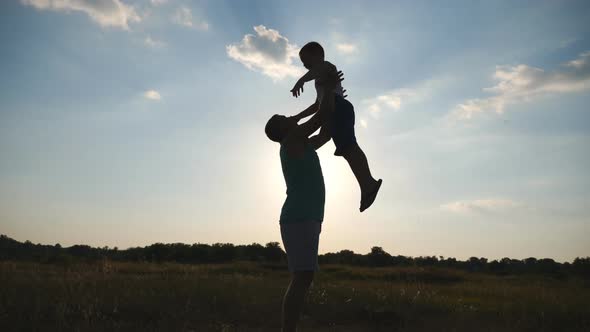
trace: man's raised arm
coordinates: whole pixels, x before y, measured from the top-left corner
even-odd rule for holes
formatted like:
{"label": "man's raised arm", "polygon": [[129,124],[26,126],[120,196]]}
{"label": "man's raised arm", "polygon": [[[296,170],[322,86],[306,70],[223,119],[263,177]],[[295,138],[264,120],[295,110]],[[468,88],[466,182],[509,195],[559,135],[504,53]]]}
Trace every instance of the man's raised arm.
{"label": "man's raised arm", "polygon": [[319,133],[313,136],[309,137],[309,142],[312,147],[316,150],[318,149],[328,142],[331,138],[331,122],[330,120],[334,111],[334,86],[324,86],[323,97],[318,113],[321,123],[321,128]]}
{"label": "man's raised arm", "polygon": [[[308,137],[320,128],[320,126],[329,126],[329,120],[331,115],[334,110],[334,93],[333,91],[337,83],[343,80],[343,73],[340,71],[335,75],[326,80],[322,86],[324,90],[324,98],[322,98],[319,109],[311,119],[299,126],[300,133],[306,137]],[[311,138],[313,142],[319,143],[323,141],[322,145],[329,141],[329,128],[325,128],[321,133]],[[320,139],[315,137],[321,135]],[[326,139],[327,134],[327,141]]]}
{"label": "man's raised arm", "polygon": [[317,98],[313,105],[311,105],[307,108],[293,117],[298,122],[302,119],[307,117],[317,112],[318,110],[318,104]]}

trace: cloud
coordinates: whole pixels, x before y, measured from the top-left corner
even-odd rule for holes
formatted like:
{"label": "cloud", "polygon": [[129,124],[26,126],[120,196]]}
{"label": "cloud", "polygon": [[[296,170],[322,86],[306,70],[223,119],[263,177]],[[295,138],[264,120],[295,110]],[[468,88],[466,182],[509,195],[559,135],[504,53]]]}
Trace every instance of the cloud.
{"label": "cloud", "polygon": [[356,44],[348,43],[340,43],[336,44],[336,49],[342,54],[349,55],[354,54],[358,52],[358,47]]}
{"label": "cloud", "polygon": [[161,96],[159,92],[155,90],[148,90],[144,92],[143,95],[146,99],[155,100],[161,100]]}
{"label": "cloud", "polygon": [[144,44],[149,47],[152,48],[156,49],[163,48],[166,44],[162,41],[150,38],[152,37],[148,35],[144,40]]}
{"label": "cloud", "polygon": [[417,96],[417,91],[410,89],[398,89],[376,96],[376,97],[363,100],[363,103],[367,105],[366,109],[373,118],[378,119],[382,111],[388,109],[395,111],[399,111],[401,108],[403,103],[407,102],[413,98]]}
{"label": "cloud", "polygon": [[114,27],[129,30],[129,22],[138,22],[142,20],[133,7],[125,4],[119,0],[104,0],[100,1],[86,0],[20,0],[25,5],[32,6],[40,10],[48,10],[59,11],[68,13],[72,11],[77,11],[85,13],[94,21],[103,27]]}
{"label": "cloud", "polygon": [[478,113],[493,112],[500,114],[504,113],[507,105],[526,102],[542,96],[580,91],[590,89],[590,52],[583,52],[579,57],[564,64],[559,70],[548,72],[542,69],[522,64],[515,66],[497,66],[493,78],[499,82],[494,86],[482,90],[493,94],[493,97],[470,99],[458,104],[452,112],[453,116],[460,119],[470,119]]}
{"label": "cloud", "polygon": [[484,214],[504,212],[523,207],[523,204],[507,199],[480,199],[476,200],[469,200],[457,201],[441,205],[440,208],[445,211],[462,214],[473,213],[486,213]]}
{"label": "cloud", "polygon": [[360,119],[360,123],[363,128],[367,128],[367,124],[368,125],[366,120],[364,119]]}
{"label": "cloud", "polygon": [[298,47],[290,43],[288,39],[280,34],[277,30],[269,29],[262,25],[253,27],[257,35],[249,34],[245,35],[240,43],[227,45],[226,47],[227,55],[232,59],[241,63],[249,69],[260,72],[274,80],[280,80],[286,77],[298,77],[303,74],[303,68],[293,65],[293,58],[298,57]]}
{"label": "cloud", "polygon": [[205,20],[197,22],[194,20],[192,12],[190,8],[183,6],[177,9],[172,19],[174,23],[188,27],[193,28],[200,30],[209,30],[209,25]]}
{"label": "cloud", "polygon": [[169,2],[167,1],[169,0],[150,0],[151,4],[155,6],[163,5]]}

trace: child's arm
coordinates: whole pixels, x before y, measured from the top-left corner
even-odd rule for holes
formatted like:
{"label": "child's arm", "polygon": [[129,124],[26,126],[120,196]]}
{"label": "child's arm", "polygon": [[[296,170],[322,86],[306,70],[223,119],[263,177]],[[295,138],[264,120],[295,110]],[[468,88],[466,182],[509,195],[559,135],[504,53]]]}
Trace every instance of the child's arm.
{"label": "child's arm", "polygon": [[298,97],[303,91],[303,87],[304,83],[313,80],[317,79],[326,75],[330,73],[336,69],[334,65],[329,62],[325,61],[324,60],[324,64],[315,68],[310,70],[299,79],[296,83],[294,87],[290,90],[294,97]]}
{"label": "child's arm", "polygon": [[294,97],[298,97],[303,91],[303,89],[304,83],[315,79],[319,76],[319,69],[314,69],[316,70],[310,70],[298,80],[294,86],[290,91]]}

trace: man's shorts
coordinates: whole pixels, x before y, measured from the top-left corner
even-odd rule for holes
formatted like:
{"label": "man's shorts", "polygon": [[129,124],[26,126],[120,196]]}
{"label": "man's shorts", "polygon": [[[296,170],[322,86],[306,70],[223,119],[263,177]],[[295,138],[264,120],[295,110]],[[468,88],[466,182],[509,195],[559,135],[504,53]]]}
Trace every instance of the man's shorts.
{"label": "man's shorts", "polygon": [[290,272],[301,271],[319,271],[318,258],[318,254],[319,236],[321,232],[321,227],[322,223],[318,221],[313,220],[311,221],[288,223],[281,223],[280,228],[283,245],[287,254],[288,268]]}
{"label": "man's shorts", "polygon": [[336,148],[334,155],[338,156],[342,156],[344,152],[353,144],[356,144],[356,140],[354,128],[355,121],[354,106],[340,95],[336,94],[335,97],[334,111],[331,126],[331,133],[332,139]]}

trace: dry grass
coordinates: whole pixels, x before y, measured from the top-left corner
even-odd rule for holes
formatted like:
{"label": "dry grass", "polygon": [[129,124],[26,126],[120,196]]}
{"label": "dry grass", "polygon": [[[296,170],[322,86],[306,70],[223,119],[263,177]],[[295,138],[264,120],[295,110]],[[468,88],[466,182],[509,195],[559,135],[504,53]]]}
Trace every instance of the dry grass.
{"label": "dry grass", "polygon": [[[0,331],[279,331],[281,298],[289,279],[287,268],[245,262],[215,265],[197,265],[134,263],[104,263],[63,266],[8,262],[0,263]],[[466,273],[454,270],[409,268],[363,268],[324,264],[314,281],[307,300],[301,331],[590,331],[590,289],[587,281],[572,278],[560,280],[539,276],[505,277]]]}

